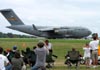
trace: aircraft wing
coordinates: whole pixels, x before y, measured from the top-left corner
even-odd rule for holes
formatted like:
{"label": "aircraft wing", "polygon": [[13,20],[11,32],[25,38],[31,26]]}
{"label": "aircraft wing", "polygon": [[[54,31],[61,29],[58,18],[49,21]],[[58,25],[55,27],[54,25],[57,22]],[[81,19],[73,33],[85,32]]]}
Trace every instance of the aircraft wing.
{"label": "aircraft wing", "polygon": [[44,28],[38,29],[39,31],[48,32],[53,31],[54,32],[58,30],[59,28],[50,27],[48,28]]}
{"label": "aircraft wing", "polygon": [[55,29],[53,28],[44,28],[40,29],[37,30],[45,32],[49,31],[53,31]]}
{"label": "aircraft wing", "polygon": [[36,30],[45,32],[49,32],[53,31],[54,32],[58,29],[60,28],[58,27],[38,27],[40,26],[35,27],[34,23],[33,25],[33,29]]}

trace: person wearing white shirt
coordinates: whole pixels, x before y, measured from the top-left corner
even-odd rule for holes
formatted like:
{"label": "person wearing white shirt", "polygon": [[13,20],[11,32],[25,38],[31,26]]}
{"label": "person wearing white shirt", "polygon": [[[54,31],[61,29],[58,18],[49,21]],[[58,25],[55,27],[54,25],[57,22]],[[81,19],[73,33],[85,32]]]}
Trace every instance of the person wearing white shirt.
{"label": "person wearing white shirt", "polygon": [[0,70],[6,70],[6,69],[5,65],[6,67],[9,63],[9,59],[8,61],[7,57],[2,54],[3,50],[2,46],[1,48],[0,46]]}
{"label": "person wearing white shirt", "polygon": [[92,35],[93,40],[91,41],[90,41],[89,45],[92,51],[92,55],[93,67],[95,68],[98,63],[98,49],[99,41],[97,33],[96,33]]}
{"label": "person wearing white shirt", "polygon": [[90,67],[90,61],[91,53],[90,52],[91,48],[90,48],[88,43],[85,43],[87,44],[83,47],[84,53],[84,55],[86,67]]}
{"label": "person wearing white shirt", "polygon": [[50,50],[52,50],[52,44],[47,40],[45,40],[45,46]]}

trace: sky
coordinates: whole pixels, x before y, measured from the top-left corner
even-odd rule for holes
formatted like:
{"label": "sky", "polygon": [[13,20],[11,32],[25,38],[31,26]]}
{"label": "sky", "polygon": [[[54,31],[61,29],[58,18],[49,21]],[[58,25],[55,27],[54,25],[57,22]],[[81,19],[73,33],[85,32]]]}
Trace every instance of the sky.
{"label": "sky", "polygon": [[[31,24],[42,26],[70,26],[68,27],[73,26],[73,27],[78,26],[85,27],[92,31],[92,33],[98,33],[100,37],[100,30],[99,32],[100,28],[100,0],[0,0],[0,10],[3,9],[13,9],[14,11],[23,22],[27,25],[33,25]],[[27,34],[17,31],[6,28],[6,26],[10,26],[10,23],[5,19],[1,13],[0,14],[0,32],[6,33],[10,32],[9,33],[19,34],[23,34],[27,35]]]}

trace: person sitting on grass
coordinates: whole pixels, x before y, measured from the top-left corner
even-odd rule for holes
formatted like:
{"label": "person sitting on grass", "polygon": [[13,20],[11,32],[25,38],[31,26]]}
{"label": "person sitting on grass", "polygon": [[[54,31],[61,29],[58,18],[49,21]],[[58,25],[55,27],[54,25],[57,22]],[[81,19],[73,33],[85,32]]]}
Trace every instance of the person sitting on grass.
{"label": "person sitting on grass", "polygon": [[13,58],[11,60],[12,66],[12,70],[21,70],[24,62],[23,63],[23,59],[21,57],[19,52],[17,51],[16,51]]}

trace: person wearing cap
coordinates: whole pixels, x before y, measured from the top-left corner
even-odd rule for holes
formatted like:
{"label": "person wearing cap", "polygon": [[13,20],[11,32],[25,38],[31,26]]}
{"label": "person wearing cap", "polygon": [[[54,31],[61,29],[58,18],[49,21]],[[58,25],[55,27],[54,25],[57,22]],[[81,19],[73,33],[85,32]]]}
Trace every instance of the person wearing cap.
{"label": "person wearing cap", "polygon": [[46,59],[46,55],[49,54],[48,48],[46,47],[45,49],[44,46],[45,48],[44,43],[43,41],[39,41],[39,44],[38,42],[37,47],[34,51],[36,55],[36,62],[34,66],[33,66],[31,70],[38,70],[39,68],[43,70],[46,70],[45,65]]}
{"label": "person wearing cap", "polygon": [[92,57],[93,67],[94,69],[97,65],[98,61],[98,48],[99,42],[98,35],[99,34],[96,33],[92,34],[92,36],[93,40],[91,41],[90,41],[89,45],[92,51]]}
{"label": "person wearing cap", "polygon": [[12,51],[15,52],[16,52],[17,48],[16,44],[15,47],[14,45]]}
{"label": "person wearing cap", "polygon": [[8,55],[7,53],[7,56],[10,62],[11,62],[11,60],[14,56],[14,55],[17,50],[17,46],[15,46],[17,45],[13,46],[12,51],[11,49]]}

